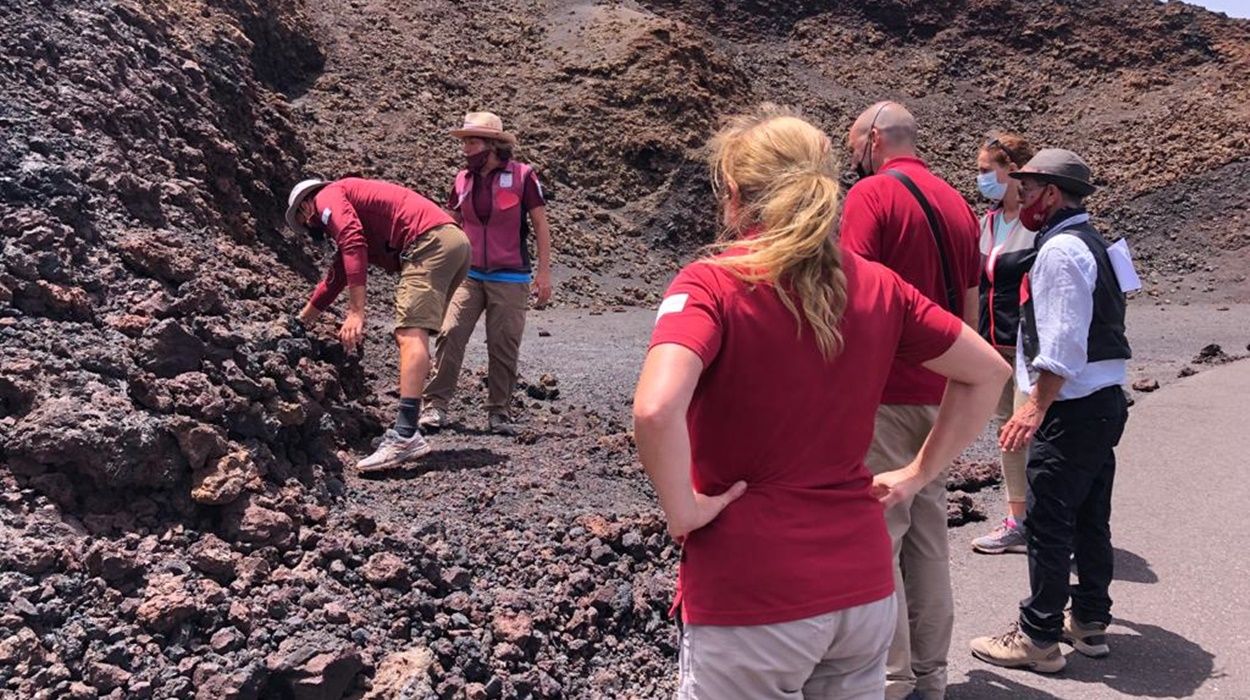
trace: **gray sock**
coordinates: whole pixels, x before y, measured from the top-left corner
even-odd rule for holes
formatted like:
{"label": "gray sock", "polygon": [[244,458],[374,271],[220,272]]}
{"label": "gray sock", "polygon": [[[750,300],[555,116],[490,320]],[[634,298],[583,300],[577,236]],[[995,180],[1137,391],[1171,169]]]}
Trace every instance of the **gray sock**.
{"label": "gray sock", "polygon": [[418,419],[421,409],[421,398],[400,398],[397,417],[394,429],[402,438],[410,438],[418,431]]}

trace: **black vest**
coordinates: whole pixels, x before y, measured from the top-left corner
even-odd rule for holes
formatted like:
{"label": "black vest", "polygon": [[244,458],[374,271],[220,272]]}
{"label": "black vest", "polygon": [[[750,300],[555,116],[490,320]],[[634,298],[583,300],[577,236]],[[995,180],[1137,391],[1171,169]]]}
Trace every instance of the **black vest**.
{"label": "black vest", "polygon": [[[1093,315],[1089,330],[1087,349],[1087,362],[1094,362],[1115,359],[1127,359],[1131,357],[1131,351],[1125,332],[1126,298],[1113,271],[1107,251],[1108,243],[1090,223],[1086,222],[1053,232],[1045,231],[1038,234],[1036,241],[1037,250],[1056,235],[1075,235],[1086,245],[1095,259],[1097,267],[1097,278],[1093,294]],[[1021,307],[1021,338],[1025,356],[1031,363],[1040,351],[1033,301],[1034,291],[1030,285],[1028,298]],[[1057,223],[1082,211],[1065,209],[1053,216],[1050,222]]]}

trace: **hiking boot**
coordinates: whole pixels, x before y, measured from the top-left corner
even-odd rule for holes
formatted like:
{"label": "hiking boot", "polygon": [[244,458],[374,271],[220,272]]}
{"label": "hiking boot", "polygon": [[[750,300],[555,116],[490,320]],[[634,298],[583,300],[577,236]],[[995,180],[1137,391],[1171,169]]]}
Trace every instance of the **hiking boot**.
{"label": "hiking boot", "polygon": [[1064,625],[1061,639],[1072,646],[1078,652],[1088,657],[1099,658],[1107,656],[1110,651],[1106,635],[1107,625],[1103,623],[1083,623],[1076,619],[1072,611],[1068,609],[1065,613]]}
{"label": "hiking boot", "polygon": [[1019,630],[1018,623],[1013,623],[1008,632],[998,637],[980,637],[973,640],[970,645],[972,654],[979,659],[995,665],[1011,668],[1023,668],[1042,673],[1055,673],[1065,668],[1066,662],[1058,643],[1041,648],[1026,634]]}
{"label": "hiking boot", "polygon": [[495,434],[511,436],[517,434],[517,428],[508,415],[501,413],[491,413],[488,418],[488,425],[489,431]]}
{"label": "hiking boot", "polygon": [[435,432],[446,426],[448,422],[448,414],[445,409],[433,406],[429,406],[422,411],[418,420],[418,426],[423,430]]}
{"label": "hiking boot", "polygon": [[356,466],[358,472],[376,472],[396,467],[410,460],[418,458],[429,453],[433,450],[418,430],[411,438],[403,438],[393,428],[386,431],[381,442],[374,453],[358,462]]}
{"label": "hiking boot", "polygon": [[1000,525],[987,535],[972,540],[972,548],[977,552],[985,554],[1020,553],[1027,553],[1027,546],[1023,526],[1009,518],[1004,518]]}

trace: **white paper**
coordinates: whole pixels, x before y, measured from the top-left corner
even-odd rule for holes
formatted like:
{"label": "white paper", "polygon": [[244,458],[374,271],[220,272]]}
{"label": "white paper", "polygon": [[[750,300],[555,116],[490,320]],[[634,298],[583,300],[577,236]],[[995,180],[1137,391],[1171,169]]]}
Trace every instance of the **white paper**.
{"label": "white paper", "polygon": [[1129,248],[1126,240],[1122,238],[1108,248],[1109,259],[1120,286],[1122,292],[1128,293],[1140,290],[1142,285],[1134,266]]}

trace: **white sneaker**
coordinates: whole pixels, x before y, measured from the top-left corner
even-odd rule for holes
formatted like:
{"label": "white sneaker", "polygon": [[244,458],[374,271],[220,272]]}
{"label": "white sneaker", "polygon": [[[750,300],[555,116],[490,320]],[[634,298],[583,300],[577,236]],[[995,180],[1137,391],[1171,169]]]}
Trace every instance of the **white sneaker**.
{"label": "white sneaker", "polygon": [[431,406],[425,409],[421,414],[418,421],[418,426],[422,429],[437,431],[446,425],[449,417],[447,411],[439,407]]}
{"label": "white sneaker", "polygon": [[418,430],[411,438],[403,438],[393,428],[386,431],[381,442],[375,452],[357,463],[357,470],[362,472],[386,470],[398,466],[404,462],[424,456],[433,450]]}

